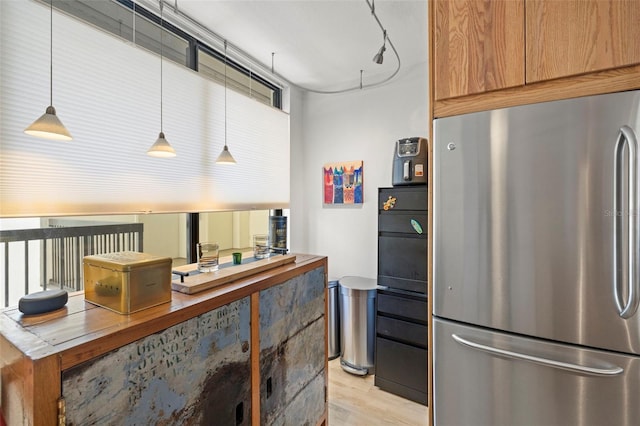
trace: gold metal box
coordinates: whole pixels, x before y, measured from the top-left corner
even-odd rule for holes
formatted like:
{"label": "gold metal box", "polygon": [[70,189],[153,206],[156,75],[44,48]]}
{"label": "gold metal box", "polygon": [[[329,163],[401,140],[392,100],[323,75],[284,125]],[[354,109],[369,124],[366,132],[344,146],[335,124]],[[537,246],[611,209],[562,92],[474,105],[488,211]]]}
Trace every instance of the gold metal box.
{"label": "gold metal box", "polygon": [[85,299],[90,302],[122,314],[128,314],[171,301],[171,271],[172,259],[168,257],[162,257],[149,254],[129,251],[87,256],[83,259]]}

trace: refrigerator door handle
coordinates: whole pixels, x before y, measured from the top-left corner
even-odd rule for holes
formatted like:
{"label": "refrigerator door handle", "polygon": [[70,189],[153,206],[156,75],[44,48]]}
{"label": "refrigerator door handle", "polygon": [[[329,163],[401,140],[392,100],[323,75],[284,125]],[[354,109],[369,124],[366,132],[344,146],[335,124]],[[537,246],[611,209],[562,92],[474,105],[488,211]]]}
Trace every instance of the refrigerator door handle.
{"label": "refrigerator door handle", "polygon": [[532,362],[546,366],[590,375],[601,376],[613,376],[622,374],[625,370],[618,366],[607,368],[593,367],[580,365],[541,357],[507,350],[485,345],[481,343],[475,342],[462,337],[456,334],[451,334],[454,340],[462,345],[478,350],[487,352],[492,354]]}
{"label": "refrigerator door handle", "polygon": [[[626,319],[632,317],[637,311],[640,300],[640,277],[638,269],[640,262],[640,199],[638,195],[638,145],[634,130],[624,124],[620,129],[614,152],[614,175],[613,202],[614,206],[613,239],[613,288],[614,298],[620,317]],[[618,266],[621,261],[619,251],[621,243],[620,239],[621,225],[626,216],[628,228],[627,245],[628,249],[627,276],[628,287],[627,294],[628,299],[625,305],[622,293],[619,288],[618,273],[622,268]],[[624,186],[623,153],[625,145],[628,146],[629,154],[627,184],[629,213],[625,214],[622,203]]]}

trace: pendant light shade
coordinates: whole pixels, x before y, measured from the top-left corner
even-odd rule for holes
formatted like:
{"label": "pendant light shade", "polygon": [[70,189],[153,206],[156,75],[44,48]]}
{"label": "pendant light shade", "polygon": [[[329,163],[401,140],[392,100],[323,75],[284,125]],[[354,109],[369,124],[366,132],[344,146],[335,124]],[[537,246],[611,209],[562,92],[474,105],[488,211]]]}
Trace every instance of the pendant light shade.
{"label": "pendant light shade", "polygon": [[166,139],[164,133],[161,131],[158,138],[155,142],[149,149],[147,152],[148,155],[154,157],[165,158],[176,157],[176,152]]}
{"label": "pendant light shade", "polygon": [[163,130],[163,51],[163,0],[160,0],[159,5],[160,3],[160,128],[161,128],[159,136],[155,142],[147,151],[147,155],[158,158],[169,158],[174,157],[177,155],[175,150],[166,139]]}
{"label": "pendant light shade", "polygon": [[34,136],[49,139],[67,141],[73,140],[71,135],[59,119],[56,114],[55,108],[50,105],[47,108],[45,113],[24,130],[25,133]]}
{"label": "pendant light shade", "polygon": [[235,164],[237,163],[229,151],[227,145],[227,116],[226,112],[227,108],[227,47],[227,42],[225,39],[224,44],[224,145],[223,150],[217,159],[215,164]]}
{"label": "pendant light shade", "polygon": [[216,161],[216,164],[235,164],[237,163],[229,151],[227,146],[226,143],[223,149],[223,150],[219,156]]}
{"label": "pendant light shade", "polygon": [[24,131],[26,134],[42,138],[56,140],[68,141],[72,140],[72,136],[59,119],[56,114],[56,110],[53,106],[52,96],[53,68],[53,56],[52,51],[53,42],[52,19],[53,15],[52,8],[52,0],[50,0],[50,104],[46,109],[45,113],[36,120],[28,127]]}

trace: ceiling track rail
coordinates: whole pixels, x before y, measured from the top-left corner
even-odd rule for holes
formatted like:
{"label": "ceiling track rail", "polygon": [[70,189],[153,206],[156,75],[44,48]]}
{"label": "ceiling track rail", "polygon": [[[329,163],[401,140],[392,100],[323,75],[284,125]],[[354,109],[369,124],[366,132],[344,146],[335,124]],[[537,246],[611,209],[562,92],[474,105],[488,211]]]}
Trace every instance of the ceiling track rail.
{"label": "ceiling track rail", "polygon": [[[320,94],[338,94],[377,87],[390,81],[399,73],[401,66],[401,60],[396,48],[376,13],[373,1],[365,0],[370,12],[383,33],[386,40],[397,58],[397,65],[394,71],[384,79],[363,85],[362,75],[359,83],[342,89],[332,90],[322,90],[303,86],[292,82],[275,71],[273,65],[273,56],[271,66],[267,66],[240,48],[214,32],[190,16],[179,10],[179,0],[163,1],[164,7],[168,8],[165,12],[165,20],[169,20],[172,24],[220,50],[224,49],[224,44],[227,43],[227,47],[231,52],[230,57],[235,61],[245,66],[253,72],[258,69],[261,76],[283,89],[287,86],[292,86],[308,92]],[[150,0],[137,0],[137,3],[159,14],[159,2]]]}

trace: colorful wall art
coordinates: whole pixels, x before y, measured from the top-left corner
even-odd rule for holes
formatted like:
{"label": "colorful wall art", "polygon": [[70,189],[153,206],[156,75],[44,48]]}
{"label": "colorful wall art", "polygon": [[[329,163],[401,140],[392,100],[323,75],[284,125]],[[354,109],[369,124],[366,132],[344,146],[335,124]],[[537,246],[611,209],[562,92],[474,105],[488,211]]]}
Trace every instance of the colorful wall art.
{"label": "colorful wall art", "polygon": [[323,166],[324,180],[324,204],[363,204],[363,161],[352,161],[350,162],[344,162],[328,163]]}

